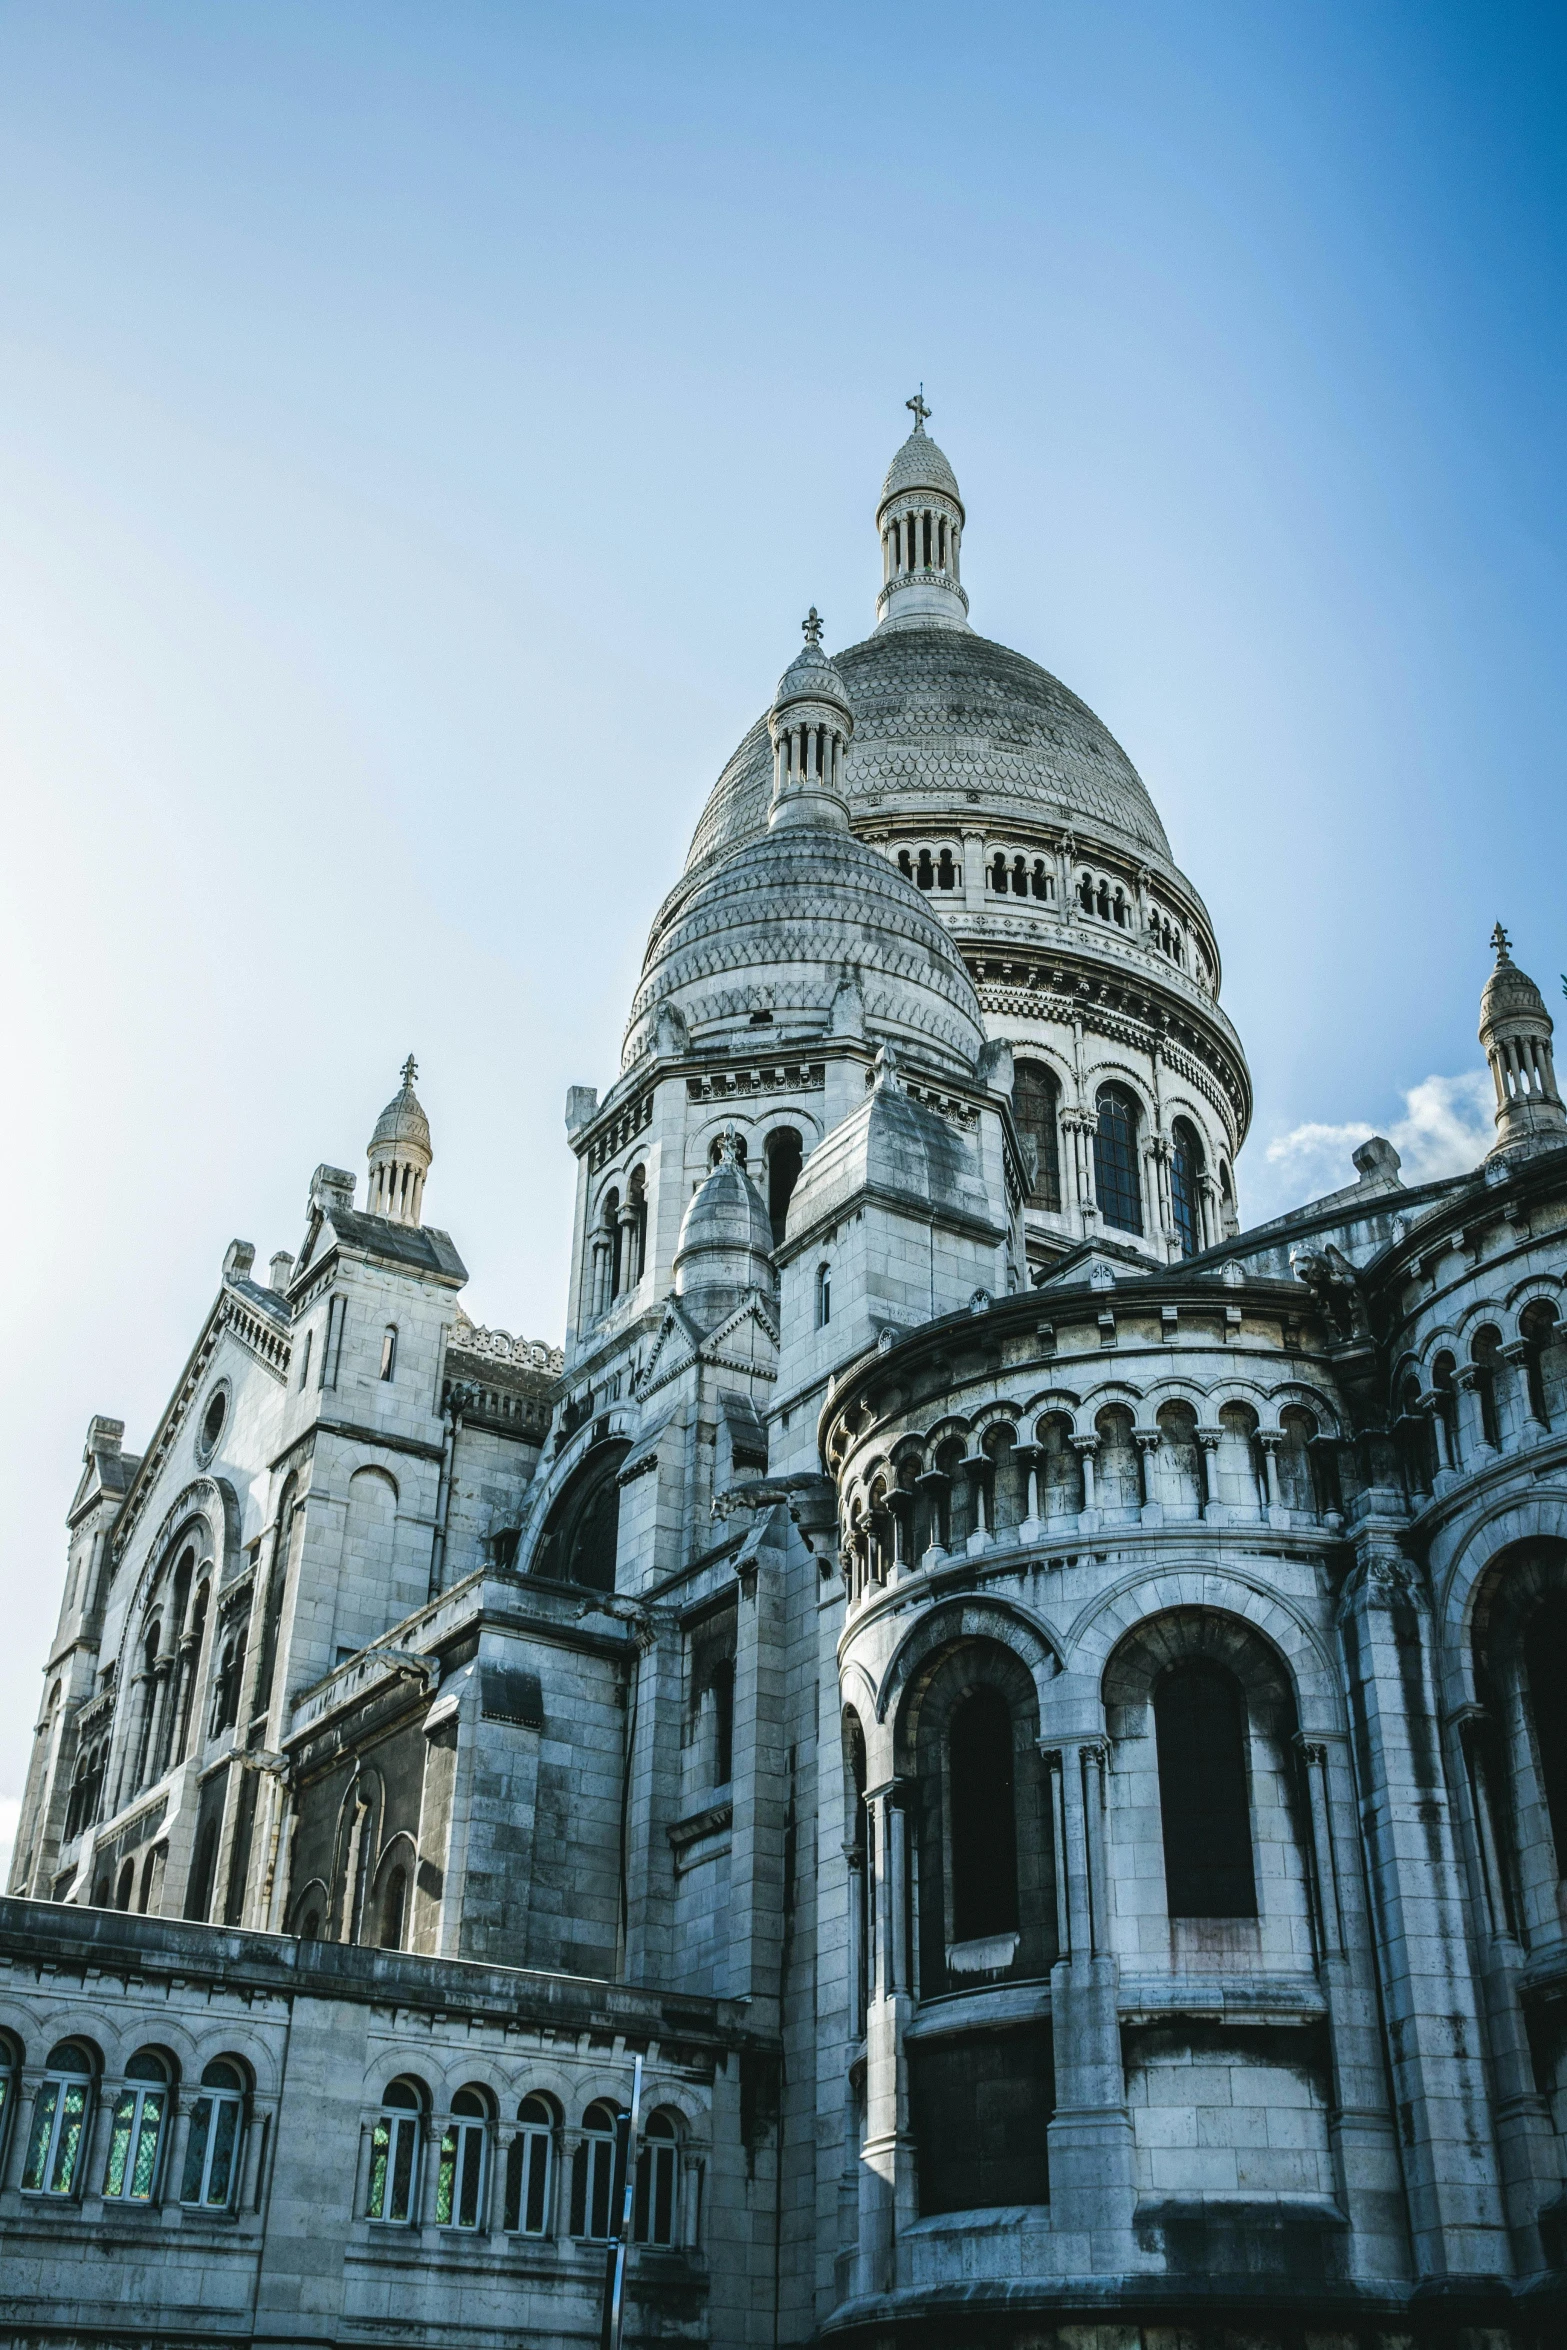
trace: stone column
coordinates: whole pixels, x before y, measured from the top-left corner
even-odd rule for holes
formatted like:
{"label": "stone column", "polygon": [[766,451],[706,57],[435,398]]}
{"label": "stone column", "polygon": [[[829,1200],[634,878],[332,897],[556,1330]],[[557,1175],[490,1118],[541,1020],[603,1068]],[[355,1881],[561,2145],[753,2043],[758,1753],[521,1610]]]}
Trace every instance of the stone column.
{"label": "stone column", "polygon": [[1222,1523],[1224,1506],[1219,1498],[1216,1459],[1223,1432],[1220,1428],[1199,1426],[1196,1433],[1201,1453],[1203,1484],[1204,1489],[1201,1510],[1203,1519]]}
{"label": "stone column", "polygon": [[1075,1435],[1069,1440],[1080,1458],[1083,1481],[1083,1519],[1093,1521],[1087,1530],[1092,1530],[1098,1524],[1095,1479],[1095,1458],[1099,1444],[1098,1435],[1082,1436]]}
{"label": "stone column", "polygon": [[1529,1346],[1525,1340],[1518,1340],[1502,1347],[1500,1361],[1505,1368],[1498,1376],[1498,1405],[1505,1443],[1509,1436],[1525,1444],[1535,1444],[1549,1435],[1549,1429],[1536,1415],[1529,1390],[1528,1377]]}
{"label": "stone column", "polygon": [[1142,1494],[1142,1518],[1145,1523],[1162,1523],[1163,1508],[1155,1493],[1156,1472],[1155,1463],[1162,1440],[1162,1431],[1155,1429],[1134,1429],[1134,1440],[1138,1449]]}
{"label": "stone column", "polygon": [[962,835],[963,879],[963,899],[965,911],[973,915],[984,911],[986,881],[983,832],[965,830]]}
{"label": "stone column", "polygon": [[1457,1367],[1453,1377],[1458,1396],[1458,1448],[1460,1465],[1465,1468],[1477,1467],[1496,1455],[1486,1436],[1480,1392],[1482,1373],[1479,1365],[1469,1364]]}
{"label": "stone column", "polygon": [[1469,1884],[1494,2095],[1493,2108],[1508,2224],[1518,2268],[1526,2273],[1546,2265],[1538,2227],[1538,2212],[1560,2195],[1559,2163],[1549,2105],[1537,2086],[1520,1992],[1526,1954],[1516,1930],[1489,1784],[1493,1729],[1483,1707],[1470,1703],[1457,1709],[1445,1723],[1450,1778],[1461,1850]]}
{"label": "stone column", "polygon": [[1429,1606],[1391,1528],[1363,1515],[1355,1535],[1356,1562],[1340,1600],[1338,1620],[1346,1671],[1366,1861],[1376,1890],[1377,1956],[1395,2097],[1403,2119],[1403,2169],[1417,2275],[1448,2280],[1509,2274],[1512,2263],[1503,2210],[1477,1988],[1469,1954],[1465,1901],[1446,1779],[1442,1767],[1430,1654]]}
{"label": "stone column", "polygon": [[1118,1967],[1111,1950],[1105,1834],[1105,1784],[1109,1758],[1097,1685],[1071,1674],[1059,1676],[1047,1697],[1040,1746],[1049,1778],[1057,1863],[1058,1954],[1051,1976],[1056,2105],[1048,2130],[1051,2231],[1062,2239],[1061,2265],[1077,2274],[1123,2272],[1135,2259],[1131,2236],[1135,2196],[1132,2128],[1126,2105],[1118,2016]]}
{"label": "stone column", "polygon": [[866,2032],[865,2135],[861,2146],[858,2285],[861,2295],[890,2292],[896,2281],[897,2240],[917,2216],[914,2143],[910,2123],[904,2036],[914,2004],[909,1990],[906,1922],[907,1850],[902,1781],[893,1778],[867,1791],[873,1874],[871,1912],[874,1947]]}
{"label": "stone column", "polygon": [[1263,1460],[1267,1517],[1270,1523],[1280,1523],[1284,1514],[1281,1505],[1278,1476],[1278,1456],[1283,1440],[1282,1431],[1258,1431],[1258,1441]]}

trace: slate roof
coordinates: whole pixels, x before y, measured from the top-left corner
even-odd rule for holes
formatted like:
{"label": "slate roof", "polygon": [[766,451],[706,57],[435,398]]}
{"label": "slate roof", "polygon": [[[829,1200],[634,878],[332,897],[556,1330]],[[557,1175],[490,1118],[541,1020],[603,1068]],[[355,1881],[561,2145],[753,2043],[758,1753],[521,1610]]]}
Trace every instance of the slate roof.
{"label": "slate roof", "polygon": [[[931,827],[956,830],[960,822],[1004,824],[1008,816],[1112,827],[1164,860],[1171,854],[1163,825],[1135,768],[1095,713],[1055,677],[1027,658],[966,629],[936,624],[885,629],[832,657],[850,695],[856,725],[846,762],[846,790],[853,819],[870,815],[870,800],[928,803]],[[773,761],[765,717],[748,732],[718,779],[693,837],[686,872],[731,852],[766,829]]]}
{"label": "slate roof", "polygon": [[[341,1242],[380,1259],[465,1282],[468,1273],[449,1235],[435,1227],[406,1225],[355,1210],[333,1207],[328,1221]],[[313,1263],[319,1264],[319,1249]]]}

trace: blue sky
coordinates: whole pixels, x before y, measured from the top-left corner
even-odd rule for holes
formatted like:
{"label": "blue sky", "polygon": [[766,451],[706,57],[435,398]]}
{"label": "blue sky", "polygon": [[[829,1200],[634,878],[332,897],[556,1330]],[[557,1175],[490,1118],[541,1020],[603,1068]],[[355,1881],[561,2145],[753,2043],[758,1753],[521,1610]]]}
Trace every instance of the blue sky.
{"label": "blue sky", "polygon": [[812,601],[841,645],[872,621],[875,490],[921,379],[970,510],[964,562],[976,624],[1064,676],[1127,745],[1215,917],[1258,1100],[1240,1188],[1253,1217],[1343,1180],[1359,1132],[1391,1131],[1417,1171],[1477,1148],[1474,1020],[1495,918],[1554,998],[1567,952],[1562,906],[1564,15],[1508,6],[550,7],[270,5],[0,6],[0,768],[7,814],[0,925],[7,1045],[8,1340],[0,1367],[0,1554],[11,1603],[0,1799],[18,1792],[62,1559],[61,1520],[92,1411],[145,1440],[213,1294],[228,1238],[293,1247],[312,1166],[354,1164],[411,1045],[438,1147],[428,1204],[470,1263],[476,1318],[559,1337],[571,1185],[563,1089],[610,1080],[646,928],[719,765],[767,698]]}

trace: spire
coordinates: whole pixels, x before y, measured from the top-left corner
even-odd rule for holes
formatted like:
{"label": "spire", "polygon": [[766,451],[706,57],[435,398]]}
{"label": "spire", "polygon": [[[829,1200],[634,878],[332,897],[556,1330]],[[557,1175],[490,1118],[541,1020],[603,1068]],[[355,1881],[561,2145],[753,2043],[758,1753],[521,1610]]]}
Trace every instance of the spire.
{"label": "spire", "polygon": [[923,429],[932,412],[923,397],[923,387],[905,404],[914,417],[913,429],[895,456],[886,477],[877,511],[877,526],[882,548],[883,584],[878,601],[878,626],[923,625],[967,626],[968,601],[960,583],[959,562],[965,515],[954,471],[942,451]]}
{"label": "spire", "polygon": [[1486,1053],[1495,1086],[1497,1141],[1490,1156],[1516,1157],[1567,1146],[1567,1111],[1561,1102],[1554,1071],[1552,1047],[1553,1024],[1537,985],[1512,962],[1509,936],[1499,921],[1490,939],[1497,960],[1481,998],[1479,1040]]}
{"label": "spire", "polygon": [[849,827],[844,772],[848,745],[853,733],[853,715],[843,678],[821,646],[823,620],[813,604],[801,627],[806,643],[780,680],[768,721],[775,762],[770,824],[811,824],[843,831]]}
{"label": "spire", "polygon": [[401,1089],[383,1111],[373,1132],[367,1153],[370,1173],[368,1211],[402,1224],[419,1225],[424,1180],[433,1159],[429,1123],[412,1087],[418,1065],[410,1052],[401,1071]]}

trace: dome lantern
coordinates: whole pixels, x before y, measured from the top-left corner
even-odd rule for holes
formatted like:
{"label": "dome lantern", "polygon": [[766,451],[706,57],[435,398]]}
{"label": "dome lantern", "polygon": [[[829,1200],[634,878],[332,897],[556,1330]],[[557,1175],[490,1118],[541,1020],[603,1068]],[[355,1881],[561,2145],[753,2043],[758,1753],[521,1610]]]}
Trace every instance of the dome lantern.
{"label": "dome lantern", "polygon": [[960,582],[960,545],[966,515],[950,461],[923,429],[931,412],[920,393],[906,404],[915,417],[914,429],[895,456],[886,476],[877,510],[877,526],[882,548],[883,582],[877,605],[878,627],[934,624],[967,628],[969,602]]}
{"label": "dome lantern", "polygon": [[368,1149],[369,1179],[368,1212],[405,1225],[419,1225],[424,1181],[433,1157],[428,1120],[412,1089],[418,1066],[410,1053],[401,1071],[402,1087],[377,1120]]}
{"label": "dome lantern", "polygon": [[774,778],[768,824],[810,824],[847,832],[849,823],[843,769],[854,721],[843,679],[821,646],[822,621],[814,605],[802,625],[806,644],[780,680],[767,723],[774,753]]}
{"label": "dome lantern", "polygon": [[1537,985],[1512,962],[1509,937],[1498,921],[1491,939],[1497,962],[1482,994],[1479,1035],[1495,1084],[1497,1141],[1491,1155],[1519,1155],[1567,1146],[1567,1116],[1556,1083],[1552,1049],[1553,1024]]}

